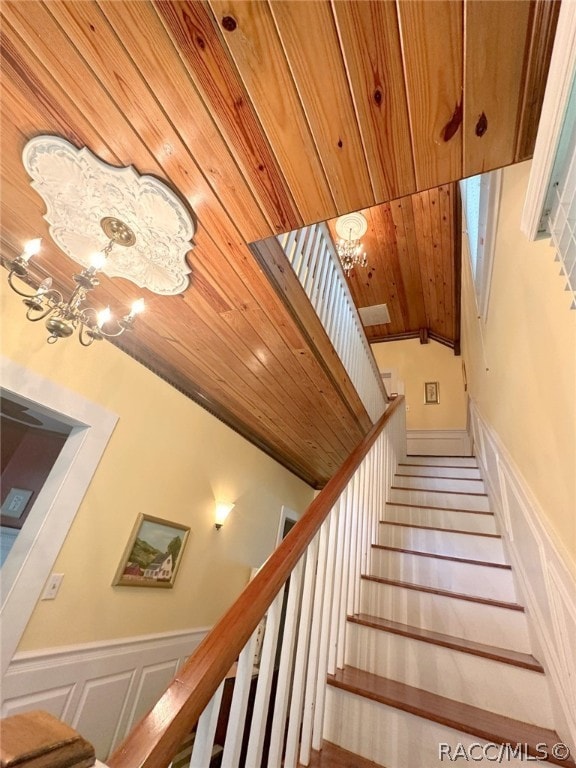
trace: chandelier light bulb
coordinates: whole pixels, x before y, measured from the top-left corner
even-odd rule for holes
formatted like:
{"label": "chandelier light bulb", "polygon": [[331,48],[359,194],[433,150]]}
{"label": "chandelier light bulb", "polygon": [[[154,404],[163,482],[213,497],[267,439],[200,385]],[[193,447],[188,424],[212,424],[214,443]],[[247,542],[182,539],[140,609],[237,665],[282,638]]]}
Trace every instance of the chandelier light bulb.
{"label": "chandelier light bulb", "polygon": [[100,251],[93,253],[90,261],[91,267],[95,270],[99,270],[103,268],[105,264],[106,260],[106,254]]}
{"label": "chandelier light bulb", "polygon": [[97,313],[97,325],[100,330],[111,318],[111,312],[109,307],[106,308]]}
{"label": "chandelier light bulb", "polygon": [[27,263],[31,257],[38,254],[41,247],[42,238],[36,238],[26,242],[22,253],[21,258]]}
{"label": "chandelier light bulb", "polygon": [[41,297],[50,290],[52,286],[52,278],[48,277],[43,280],[39,285],[36,292],[36,296]]}
{"label": "chandelier light bulb", "polygon": [[134,301],[132,305],[130,313],[130,317],[132,318],[139,314],[143,312],[145,307],[144,298],[140,298]]}

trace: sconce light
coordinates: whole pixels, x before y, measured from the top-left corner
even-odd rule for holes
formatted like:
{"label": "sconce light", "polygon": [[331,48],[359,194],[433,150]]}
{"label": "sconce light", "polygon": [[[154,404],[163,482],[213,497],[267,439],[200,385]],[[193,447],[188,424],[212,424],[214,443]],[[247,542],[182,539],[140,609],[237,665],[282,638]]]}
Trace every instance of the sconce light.
{"label": "sconce light", "polygon": [[216,502],[215,519],[215,526],[216,530],[220,530],[224,523],[231,510],[236,506],[232,503]]}

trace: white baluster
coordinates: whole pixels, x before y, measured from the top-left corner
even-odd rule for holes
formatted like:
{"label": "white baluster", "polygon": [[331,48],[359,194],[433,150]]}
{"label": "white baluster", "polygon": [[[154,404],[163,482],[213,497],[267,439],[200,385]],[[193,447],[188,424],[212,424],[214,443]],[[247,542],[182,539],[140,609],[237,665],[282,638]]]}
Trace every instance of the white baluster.
{"label": "white baluster", "polygon": [[285,586],[283,586],[272,603],[267,614],[266,627],[262,649],[259,671],[250,729],[250,733],[246,757],[246,766],[260,766],[266,729],[271,690],[274,672],[276,652]]}
{"label": "white baluster", "polygon": [[312,748],[320,751],[322,744],[324,716],[324,710],[327,681],[329,646],[332,640],[331,635],[333,600],[333,593],[335,577],[336,547],[340,522],[339,506],[337,503],[330,513],[330,525],[326,564],[326,573],[323,599],[317,674],[312,742]]}
{"label": "white baluster", "polygon": [[296,768],[300,743],[300,732],[303,715],[304,698],[309,654],[310,628],[314,597],[320,534],[317,534],[307,549],[305,571],[300,610],[300,617],[296,649],[288,728],[284,761],[284,768]]}
{"label": "white baluster", "polygon": [[224,689],[225,679],[219,687],[199,719],[196,731],[190,762],[190,768],[205,768],[209,765],[212,753],[223,691]]}
{"label": "white baluster", "polygon": [[301,739],[300,752],[300,762],[307,766],[310,759],[314,718],[316,686],[320,645],[320,636],[322,617],[322,612],[326,570],[326,564],[330,522],[329,516],[320,529],[320,536],[319,547],[310,636],[308,666],[306,680]]}
{"label": "white baluster", "polygon": [[282,765],[282,753],[286,731],[286,721],[292,678],[296,632],[298,624],[302,585],[304,572],[305,557],[302,557],[293,571],[289,581],[286,611],[279,666],[276,692],[268,758],[268,768],[277,768]]}
{"label": "white baluster", "polygon": [[230,726],[227,729],[221,768],[238,768],[244,732],[248,700],[254,671],[254,658],[258,629],[256,629],[241,653],[238,662],[228,722]]}

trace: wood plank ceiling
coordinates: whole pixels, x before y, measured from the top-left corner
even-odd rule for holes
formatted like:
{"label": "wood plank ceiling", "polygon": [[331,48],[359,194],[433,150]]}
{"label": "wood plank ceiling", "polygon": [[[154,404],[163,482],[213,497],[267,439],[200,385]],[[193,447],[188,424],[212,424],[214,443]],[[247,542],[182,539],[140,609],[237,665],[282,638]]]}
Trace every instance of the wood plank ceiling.
{"label": "wood plank ceiling", "polygon": [[[389,333],[402,333],[403,324],[423,328],[422,308],[415,305],[409,275],[415,258],[410,240],[426,198],[445,208],[455,179],[528,158],[532,152],[558,10],[558,2],[522,0],[483,1],[423,0],[202,1],[2,0],[1,244],[3,258],[12,258],[31,235],[48,238],[35,264],[68,288],[74,264],[49,241],[42,202],[32,189],[20,159],[26,140],[38,134],[55,134],[89,149],[106,162],[161,177],[187,201],[199,222],[195,248],[189,255],[191,286],[180,297],[145,296],[148,308],[123,348],[239,431],[314,486],[323,485],[370,426],[360,402],[348,396],[342,372],[312,346],[299,318],[282,302],[248,248],[249,243],[320,220],[329,220],[347,212],[381,205],[384,239],[395,230],[397,259],[391,273],[405,277]],[[428,284],[421,289],[436,296],[435,309],[426,309],[431,332],[449,339],[454,328],[454,293],[441,262],[428,253]],[[123,307],[134,290],[125,280],[103,278],[97,299]],[[369,280],[391,282],[390,271],[377,264]],[[399,197],[417,194],[411,206]]]}

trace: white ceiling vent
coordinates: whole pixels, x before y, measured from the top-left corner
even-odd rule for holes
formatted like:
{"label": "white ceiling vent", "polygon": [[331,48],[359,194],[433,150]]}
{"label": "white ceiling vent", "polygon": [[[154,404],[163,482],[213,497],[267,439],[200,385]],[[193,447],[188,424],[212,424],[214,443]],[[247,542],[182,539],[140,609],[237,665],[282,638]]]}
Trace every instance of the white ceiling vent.
{"label": "white ceiling vent", "polygon": [[386,304],[380,304],[366,307],[359,308],[359,314],[364,326],[370,326],[390,323],[391,321],[388,309]]}

